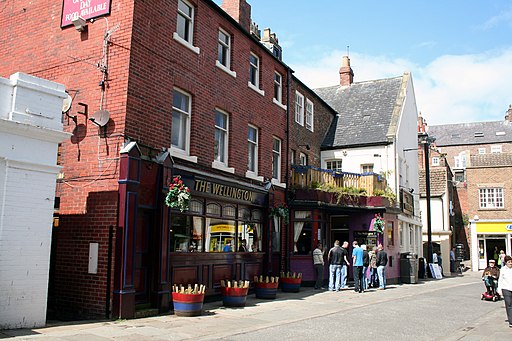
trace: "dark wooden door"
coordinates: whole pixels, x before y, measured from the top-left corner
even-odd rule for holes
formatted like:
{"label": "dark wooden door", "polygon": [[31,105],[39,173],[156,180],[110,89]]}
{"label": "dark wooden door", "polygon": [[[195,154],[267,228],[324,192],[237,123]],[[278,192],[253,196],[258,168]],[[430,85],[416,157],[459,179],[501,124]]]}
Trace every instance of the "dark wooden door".
{"label": "dark wooden door", "polygon": [[153,218],[150,211],[144,210],[140,210],[137,219],[136,235],[135,270],[135,292],[136,290],[135,298],[136,304],[143,304],[150,303],[150,294],[152,274],[152,261],[151,248]]}

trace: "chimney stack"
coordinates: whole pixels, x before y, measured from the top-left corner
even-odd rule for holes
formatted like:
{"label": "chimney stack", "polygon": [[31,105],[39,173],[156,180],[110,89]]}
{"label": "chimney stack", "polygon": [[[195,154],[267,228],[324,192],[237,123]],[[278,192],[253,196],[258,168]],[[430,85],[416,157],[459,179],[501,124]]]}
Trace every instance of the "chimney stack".
{"label": "chimney stack", "polygon": [[507,111],[506,110],[505,120],[509,120],[507,121],[512,122],[512,105],[509,104],[509,107]]}
{"label": "chimney stack", "polygon": [[244,0],[223,0],[222,3],[221,8],[233,18],[248,32],[250,32],[251,26],[251,6]]}
{"label": "chimney stack", "polygon": [[348,56],[343,56],[342,63],[342,65],[339,71],[340,77],[340,85],[343,86],[350,86],[353,82],[354,73],[350,66],[350,60]]}

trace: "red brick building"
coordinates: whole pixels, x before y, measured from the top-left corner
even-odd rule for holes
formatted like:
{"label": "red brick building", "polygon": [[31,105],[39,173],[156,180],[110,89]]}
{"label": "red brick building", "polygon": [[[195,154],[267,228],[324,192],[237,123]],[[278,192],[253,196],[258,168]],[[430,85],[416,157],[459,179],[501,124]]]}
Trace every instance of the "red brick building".
{"label": "red brick building", "polygon": [[[269,219],[269,207],[285,203],[290,164],[304,156],[308,163],[319,166],[319,146],[335,114],[320,98],[292,75],[292,70],[281,61],[281,49],[274,34],[264,29],[263,37],[250,18],[250,5],[243,0],[224,0],[224,11],[211,0],[179,0],[146,2],[123,0],[84,3],[85,9],[73,8],[75,1],[33,1],[29,3],[7,0],[0,21],[2,59],[0,75],[5,76],[20,71],[64,84],[72,100],[70,108],[63,115],[66,130],[74,135],[61,146],[60,163],[63,167],[58,183],[49,290],[49,307],[56,315],[74,318],[109,317],[130,318],[146,307],[160,313],[169,310],[169,287],[174,283],[203,283],[209,294],[217,294],[220,279],[251,279],[253,275],[285,270],[290,238],[281,220]],[[166,207],[164,201],[170,182],[178,174],[191,191],[190,209],[184,212]],[[291,127],[297,97],[303,95],[304,125]],[[236,252],[243,239],[247,239],[247,252],[221,253],[229,240]],[[35,31],[29,23],[36,17],[41,19]]]}

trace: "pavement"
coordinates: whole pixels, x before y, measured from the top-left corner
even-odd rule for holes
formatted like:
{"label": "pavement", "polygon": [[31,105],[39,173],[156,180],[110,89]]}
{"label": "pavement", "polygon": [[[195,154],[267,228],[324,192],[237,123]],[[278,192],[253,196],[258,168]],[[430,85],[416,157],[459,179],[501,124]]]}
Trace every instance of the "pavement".
{"label": "pavement", "polygon": [[[59,322],[50,322],[45,328],[7,330],[0,330],[0,339],[69,341],[144,340],[210,340],[214,339],[245,340],[251,335],[256,340],[259,333],[272,328],[305,324],[316,318],[324,318],[329,315],[356,309],[371,309],[380,303],[391,304],[396,301],[397,305],[406,298],[419,300],[427,293],[433,293],[453,289],[467,290],[471,288],[476,293],[482,287],[480,273],[467,271],[463,276],[446,277],[440,280],[421,280],[419,284],[409,284],[391,285],[385,290],[372,289],[362,294],[355,293],[352,288],[339,292],[319,291],[312,288],[302,287],[299,293],[283,293],[279,291],[276,300],[263,300],[255,298],[254,294],[248,294],[246,308],[224,308],[221,301],[205,303],[202,317],[180,317],[173,315],[167,315],[129,320],[105,321]],[[471,304],[476,305],[488,303],[485,307],[485,313],[477,318],[472,315],[467,317],[467,322],[460,323],[441,337],[430,338],[427,334],[420,339],[462,340],[512,340],[512,330],[505,321],[504,302],[481,302],[472,292],[470,296],[475,298]],[[275,334],[269,339],[282,339]],[[427,317],[432,321],[436,319],[435,315]],[[464,309],[464,302],[461,302],[462,314]],[[380,340],[386,338],[374,336]],[[293,337],[295,341],[301,337]]]}

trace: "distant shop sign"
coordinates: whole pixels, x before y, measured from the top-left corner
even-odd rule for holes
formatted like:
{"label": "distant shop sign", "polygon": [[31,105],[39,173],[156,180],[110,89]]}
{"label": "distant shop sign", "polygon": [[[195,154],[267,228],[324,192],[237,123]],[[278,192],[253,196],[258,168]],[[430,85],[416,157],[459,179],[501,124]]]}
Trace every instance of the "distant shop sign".
{"label": "distant shop sign", "polygon": [[80,17],[86,20],[109,14],[110,14],[111,0],[63,0],[61,23],[61,27],[72,25],[72,21],[76,18]]}

